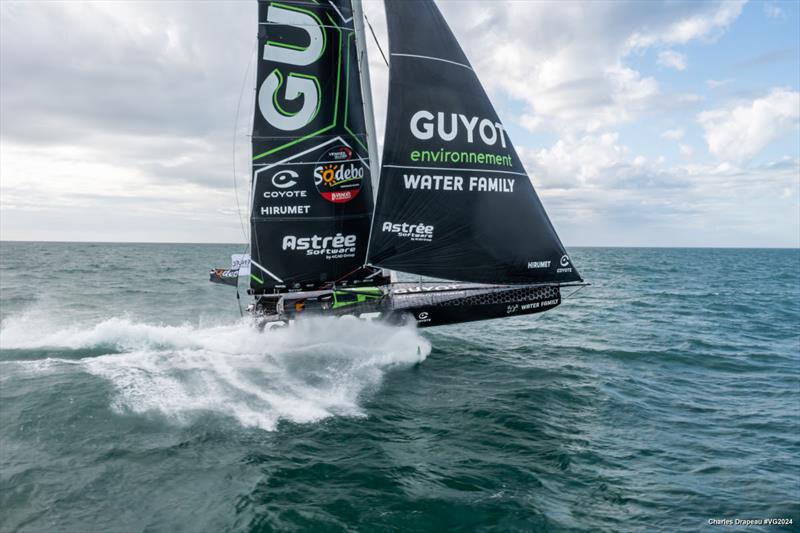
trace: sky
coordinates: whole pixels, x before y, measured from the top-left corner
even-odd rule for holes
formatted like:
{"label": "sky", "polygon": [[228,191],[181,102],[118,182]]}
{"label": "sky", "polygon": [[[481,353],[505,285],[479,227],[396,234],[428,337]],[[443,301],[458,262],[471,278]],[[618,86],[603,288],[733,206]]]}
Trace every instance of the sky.
{"label": "sky", "polygon": [[[599,1],[573,2],[436,0],[488,92],[565,246],[666,246],[799,247],[800,238],[800,1]],[[256,1],[25,1],[0,1],[0,240],[144,242],[245,242],[250,149],[247,135],[252,111],[256,21]],[[373,98],[379,141],[384,132],[388,73],[374,41],[368,41]],[[388,47],[382,1],[364,0],[365,11],[384,50]]]}

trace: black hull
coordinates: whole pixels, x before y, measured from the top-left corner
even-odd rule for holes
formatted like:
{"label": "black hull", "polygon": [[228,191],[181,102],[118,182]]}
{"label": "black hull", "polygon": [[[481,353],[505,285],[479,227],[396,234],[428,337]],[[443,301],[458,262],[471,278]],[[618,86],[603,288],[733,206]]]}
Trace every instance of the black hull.
{"label": "black hull", "polygon": [[[257,315],[258,322],[263,327],[269,328],[283,326],[305,316],[353,316],[366,320],[376,320],[396,324],[414,323],[421,328],[539,313],[552,309],[561,303],[560,289],[558,285],[541,285],[507,286],[472,284],[454,284],[394,283],[380,288],[382,296],[367,301],[330,307],[325,305],[325,300],[332,291],[320,291],[313,293],[297,293],[284,295],[275,313]],[[351,294],[344,290],[336,293]]]}

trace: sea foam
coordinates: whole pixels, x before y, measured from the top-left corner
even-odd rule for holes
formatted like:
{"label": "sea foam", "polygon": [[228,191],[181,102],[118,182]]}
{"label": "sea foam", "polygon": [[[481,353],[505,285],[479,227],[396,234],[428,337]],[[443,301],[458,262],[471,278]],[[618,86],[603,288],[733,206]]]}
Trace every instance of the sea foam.
{"label": "sea foam", "polygon": [[[121,414],[158,415],[182,425],[210,412],[232,417],[242,425],[272,430],[281,419],[300,423],[317,421],[334,415],[363,416],[359,403],[364,394],[379,386],[386,372],[392,367],[413,365],[424,360],[430,352],[430,344],[412,327],[394,327],[379,323],[335,318],[311,318],[299,321],[291,327],[262,332],[246,321],[228,325],[205,327],[186,324],[175,326],[140,323],[127,318],[112,318],[86,326],[73,325],[57,328],[45,328],[46,318],[32,312],[4,321],[0,330],[0,348],[7,350],[78,350],[78,358],[56,358],[5,362],[23,371],[48,372],[59,370],[83,371],[112,383],[115,393],[110,400],[112,409]],[[81,350],[96,352],[98,348],[119,352],[91,357],[80,357]]]}

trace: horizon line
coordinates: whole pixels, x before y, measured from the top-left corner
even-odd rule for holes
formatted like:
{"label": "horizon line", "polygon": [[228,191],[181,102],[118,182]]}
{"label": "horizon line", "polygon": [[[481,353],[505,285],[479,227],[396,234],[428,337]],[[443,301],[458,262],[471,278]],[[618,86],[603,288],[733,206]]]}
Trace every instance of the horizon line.
{"label": "horizon line", "polygon": [[[70,240],[32,240],[10,239],[0,239],[0,243],[31,243],[54,244],[133,244],[148,245],[152,244],[169,245],[213,245],[246,246],[244,242],[201,242],[179,241],[92,241]],[[739,249],[762,250],[800,250],[800,245],[794,246],[731,246],[709,245],[704,246],[696,245],[651,245],[647,246],[639,245],[567,245],[566,248],[594,248],[647,249]]]}

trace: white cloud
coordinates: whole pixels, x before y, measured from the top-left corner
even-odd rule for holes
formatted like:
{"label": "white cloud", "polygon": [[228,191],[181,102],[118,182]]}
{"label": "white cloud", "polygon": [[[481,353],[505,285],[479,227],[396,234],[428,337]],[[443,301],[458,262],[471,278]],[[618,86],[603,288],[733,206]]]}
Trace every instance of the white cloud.
{"label": "white cloud", "polygon": [[[562,3],[536,2],[504,2],[448,1],[440,0],[438,4],[485,86],[493,96],[507,95],[526,106],[517,116],[519,124],[531,130],[549,129],[572,135],[601,131],[617,124],[633,121],[668,105],[692,108],[699,97],[664,94],[655,78],[644,75],[629,64],[629,55],[648,47],[687,43],[693,39],[710,38],[724,31],[741,12],[741,2],[650,2],[646,3],[604,2]],[[378,2],[366,2],[365,7],[382,42],[386,43],[385,28],[381,28],[382,11]],[[376,95],[385,94],[379,80],[376,84]],[[682,63],[677,59],[671,68]]]}
{"label": "white cloud", "polygon": [[767,18],[774,19],[785,19],[786,15],[782,8],[774,2],[765,2],[763,5],[764,12]]}
{"label": "white cloud", "polygon": [[715,89],[729,84],[734,81],[731,79],[725,79],[719,80],[709,79],[706,81],[706,85],[711,89]]}
{"label": "white cloud", "polygon": [[688,157],[692,155],[693,154],[693,150],[692,146],[687,144],[683,143],[679,144],[679,150],[682,156]]}
{"label": "white cloud", "polygon": [[687,60],[686,55],[670,50],[664,50],[658,53],[658,64],[662,66],[680,71],[686,70],[687,65]]}
{"label": "white cloud", "polygon": [[607,133],[559,140],[547,149],[521,152],[521,156],[543,201],[567,242],[586,245],[610,244],[603,237],[610,234],[617,236],[614,243],[634,246],[651,245],[656,242],[662,245],[706,245],[710,242],[720,246],[740,246],[744,237],[763,246],[800,246],[800,214],[796,203],[800,188],[800,159],[788,157],[764,165],[744,166],[729,162],[714,164],[685,163],[668,165],[662,157],[650,162],[640,156],[632,157],[631,150],[621,142],[617,133]]}
{"label": "white cloud", "polygon": [[776,88],[767,95],[747,103],[702,112],[696,118],[705,131],[705,137],[710,152],[720,158],[740,161],[753,157],[767,145],[793,128],[797,127],[800,122],[800,92]]}
{"label": "white cloud", "polygon": [[606,175],[608,170],[618,166],[628,155],[629,149],[617,143],[620,134],[613,132],[607,132],[602,134],[577,137],[569,137],[558,140],[551,148],[534,151],[520,150],[520,157],[528,162],[534,184],[549,188],[568,188],[588,183],[595,183]]}
{"label": "white cloud", "polygon": [[634,33],[627,41],[627,46],[631,49],[644,48],[658,44],[668,45],[685,44],[693,39],[714,37],[729,27],[732,22],[740,15],[746,0],[732,0],[719,2],[714,4],[714,9],[689,15],[676,21],[670,21],[664,26]]}
{"label": "white cloud", "polygon": [[685,130],[682,128],[677,128],[668,130],[662,133],[661,137],[666,139],[673,140],[677,141],[683,138],[685,134]]}
{"label": "white cloud", "polygon": [[[43,3],[0,2],[0,172],[1,238],[241,241],[243,237],[233,207],[231,141],[236,104],[244,71],[255,44],[252,36],[240,37],[242,28],[255,28],[256,5],[209,3],[200,4],[123,2]],[[246,150],[240,150],[237,166],[245,199],[249,168]],[[242,130],[240,149],[249,144]],[[244,101],[241,115],[246,115],[250,102]],[[29,220],[33,211],[41,213],[39,219]]]}

